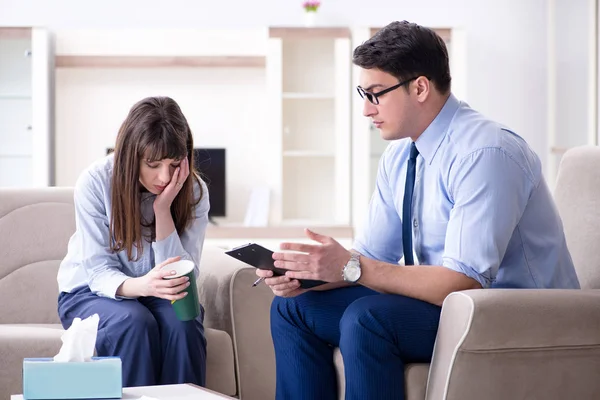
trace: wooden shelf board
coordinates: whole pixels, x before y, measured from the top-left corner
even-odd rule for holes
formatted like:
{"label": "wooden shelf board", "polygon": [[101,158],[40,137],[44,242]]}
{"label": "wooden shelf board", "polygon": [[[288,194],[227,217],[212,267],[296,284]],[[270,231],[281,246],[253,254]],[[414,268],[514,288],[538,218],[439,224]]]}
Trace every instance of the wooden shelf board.
{"label": "wooden shelf board", "polygon": [[[449,28],[430,28],[434,31],[443,39],[445,43],[450,43],[451,39],[451,29]],[[383,27],[371,27],[370,30],[370,34],[371,38],[376,33]]]}
{"label": "wooden shelf board", "polygon": [[336,155],[332,152],[322,151],[300,150],[288,150],[283,152],[283,156],[286,157],[333,157]]}
{"label": "wooden shelf board", "polygon": [[27,27],[5,27],[0,29],[0,39],[26,39],[31,38],[32,29]]}
{"label": "wooden shelf board", "polygon": [[304,227],[313,227],[318,233],[333,237],[346,238],[352,238],[355,230],[350,226],[342,226],[311,224],[310,220],[305,223],[302,221],[291,221],[293,225],[286,226],[285,223],[279,226],[259,227],[231,226],[216,226],[208,225],[206,233],[206,239],[226,239],[231,238],[264,239],[305,238]]}
{"label": "wooden shelf board", "polygon": [[58,55],[56,58],[56,68],[151,68],[174,67],[240,67],[263,68],[266,64],[265,56],[122,56],[70,55]]}
{"label": "wooden shelf board", "polygon": [[335,99],[335,95],[327,93],[320,93],[300,92],[283,92],[282,97],[284,99],[306,99],[310,100],[321,99]]}
{"label": "wooden shelf board", "polygon": [[562,155],[568,151],[569,149],[568,147],[554,146],[552,146],[551,149],[551,153],[557,155]]}
{"label": "wooden shelf board", "polygon": [[351,34],[349,28],[345,27],[317,27],[313,28],[291,27],[269,27],[269,38],[295,39],[318,38],[350,38]]}

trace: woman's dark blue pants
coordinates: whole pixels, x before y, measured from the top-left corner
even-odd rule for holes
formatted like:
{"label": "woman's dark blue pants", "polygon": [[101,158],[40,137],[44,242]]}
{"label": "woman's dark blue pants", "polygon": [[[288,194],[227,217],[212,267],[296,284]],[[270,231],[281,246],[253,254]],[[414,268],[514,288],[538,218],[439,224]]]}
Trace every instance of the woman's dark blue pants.
{"label": "woman's dark blue pants", "polygon": [[204,310],[201,306],[201,314],[194,320],[183,322],[178,320],[168,300],[152,297],[133,299],[115,300],[97,296],[86,287],[71,293],[60,293],[58,301],[58,310],[62,325],[66,329],[71,326],[73,319],[77,317],[84,319],[96,313],[99,315],[99,325],[96,343],[97,356],[118,356],[122,359],[123,387],[186,383],[193,383],[200,386],[205,386],[206,366],[206,343],[203,324]]}

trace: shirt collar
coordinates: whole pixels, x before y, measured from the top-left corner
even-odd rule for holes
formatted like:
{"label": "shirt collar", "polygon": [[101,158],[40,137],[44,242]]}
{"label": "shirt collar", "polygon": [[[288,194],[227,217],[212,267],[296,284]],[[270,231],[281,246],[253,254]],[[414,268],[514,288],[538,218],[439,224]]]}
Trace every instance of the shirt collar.
{"label": "shirt collar", "polygon": [[446,102],[436,117],[419,137],[415,143],[420,154],[427,163],[431,164],[454,116],[460,105],[460,101],[451,93]]}
{"label": "shirt collar", "polygon": [[142,192],[141,193],[141,201],[144,202],[150,199],[154,199],[156,196],[156,195],[148,191],[144,191]]}

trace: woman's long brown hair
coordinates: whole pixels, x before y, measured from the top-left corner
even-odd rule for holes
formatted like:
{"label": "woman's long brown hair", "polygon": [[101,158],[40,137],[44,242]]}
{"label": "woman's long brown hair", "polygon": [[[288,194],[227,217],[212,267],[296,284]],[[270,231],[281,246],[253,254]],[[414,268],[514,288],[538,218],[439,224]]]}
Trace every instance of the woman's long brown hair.
{"label": "woman's long brown hair", "polygon": [[[119,130],[114,151],[114,165],[111,190],[112,212],[109,229],[111,249],[115,252],[126,250],[129,261],[134,259],[132,248],[136,247],[138,260],[143,246],[142,226],[150,226],[152,238],[155,237],[155,221],[142,221],[141,206],[141,193],[143,188],[139,179],[140,163],[145,158],[155,162],[164,159],[182,159],[187,156],[189,161],[190,173],[171,205],[171,212],[177,232],[181,234],[195,216],[194,210],[203,195],[198,174],[193,168],[193,137],[187,121],[177,103],[169,97],[149,97],[140,101],[133,106]],[[200,186],[200,195],[198,199],[194,199],[194,181]]]}

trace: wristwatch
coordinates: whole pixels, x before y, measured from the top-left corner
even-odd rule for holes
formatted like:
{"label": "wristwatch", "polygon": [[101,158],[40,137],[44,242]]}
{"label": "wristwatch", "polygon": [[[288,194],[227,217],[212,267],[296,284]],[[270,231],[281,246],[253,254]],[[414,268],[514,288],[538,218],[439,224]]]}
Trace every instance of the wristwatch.
{"label": "wristwatch", "polygon": [[355,253],[351,253],[351,258],[348,262],[344,267],[342,272],[342,276],[344,281],[352,283],[356,283],[360,279],[361,273],[360,258],[360,254]]}

